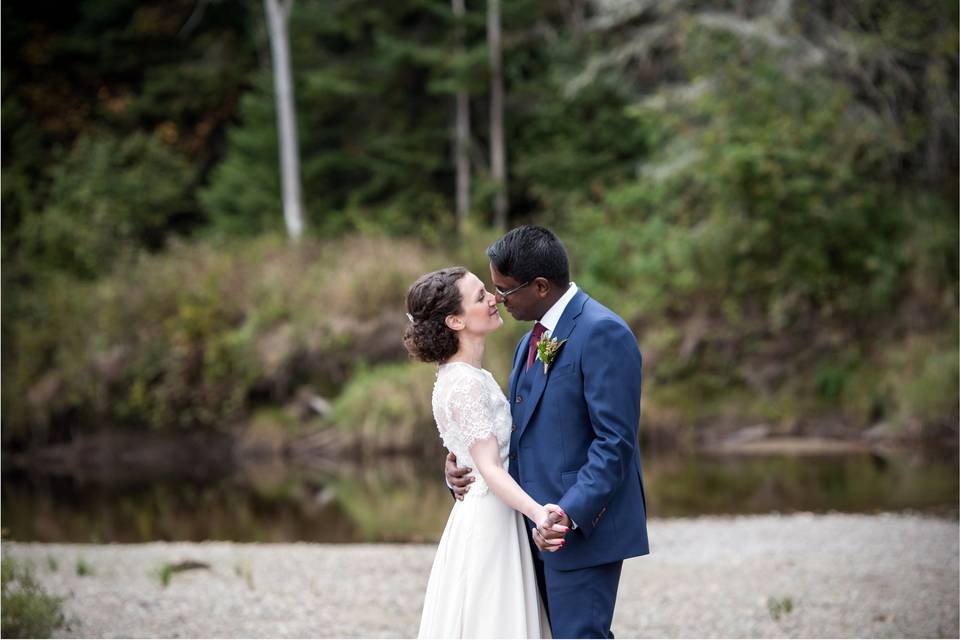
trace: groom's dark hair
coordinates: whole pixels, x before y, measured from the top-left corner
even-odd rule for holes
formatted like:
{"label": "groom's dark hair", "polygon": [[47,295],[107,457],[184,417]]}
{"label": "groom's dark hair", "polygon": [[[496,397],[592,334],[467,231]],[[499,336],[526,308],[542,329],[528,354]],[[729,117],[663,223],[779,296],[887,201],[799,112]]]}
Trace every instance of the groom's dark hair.
{"label": "groom's dark hair", "polygon": [[487,249],[487,256],[500,273],[520,282],[526,282],[538,277],[542,277],[559,286],[566,286],[569,282],[569,264],[567,254],[559,238],[549,229],[534,225],[523,225],[509,231]]}

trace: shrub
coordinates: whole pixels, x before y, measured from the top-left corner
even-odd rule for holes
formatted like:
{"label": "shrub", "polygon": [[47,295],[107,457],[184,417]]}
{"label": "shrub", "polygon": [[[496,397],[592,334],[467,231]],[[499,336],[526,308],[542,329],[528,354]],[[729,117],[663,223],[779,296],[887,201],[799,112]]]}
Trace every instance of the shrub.
{"label": "shrub", "polygon": [[400,338],[405,321],[403,302],[408,285],[423,272],[452,261],[441,252],[428,252],[416,243],[377,236],[357,236],[332,242],[306,240],[293,250],[281,236],[265,236],[256,239],[173,243],[164,254],[142,255],[93,283],[60,274],[50,276],[23,304],[23,311],[11,320],[6,330],[12,337],[4,346],[4,442],[49,439],[48,428],[69,415],[73,434],[105,423],[157,428],[220,428],[247,415],[254,399],[283,400],[293,394],[295,385],[310,384],[325,394],[337,391],[358,365],[405,358]]}
{"label": "shrub", "polygon": [[387,451],[418,452],[439,450],[439,437],[433,424],[431,398],[436,372],[436,366],[420,363],[384,365],[358,374],[344,390],[335,403],[329,421],[363,448],[375,453]]}
{"label": "shrub", "polygon": [[162,245],[166,233],[184,225],[193,215],[196,208],[192,195],[194,172],[187,161],[153,137],[141,133],[121,139],[104,133],[80,138],[61,163],[52,168],[52,184],[47,205],[40,214],[24,217],[23,241],[35,267],[61,269],[87,278],[109,271],[114,259],[123,252],[141,247],[156,248]]}
{"label": "shrub", "polygon": [[54,631],[66,623],[62,610],[62,599],[48,595],[33,576],[32,566],[5,554],[0,569],[2,576],[2,604],[0,610],[2,617],[2,636],[8,638],[41,638],[50,637]]}
{"label": "shrub", "polygon": [[836,408],[844,404],[851,364],[835,361],[838,351],[859,351],[864,362],[875,361],[883,344],[900,341],[903,326],[937,328],[956,322],[957,217],[947,201],[898,172],[901,151],[878,116],[865,112],[844,83],[816,69],[799,77],[775,54],[752,42],[747,57],[717,54],[741,46],[720,36],[693,33],[683,58],[692,78],[706,78],[679,91],[666,89],[632,108],[636,127],[646,132],[649,148],[657,150],[632,179],[602,193],[599,204],[582,206],[566,222],[581,285],[622,314],[640,332],[650,373],[663,381],[714,376],[723,387],[749,386],[755,392],[768,395],[798,376],[816,380],[809,394]]}

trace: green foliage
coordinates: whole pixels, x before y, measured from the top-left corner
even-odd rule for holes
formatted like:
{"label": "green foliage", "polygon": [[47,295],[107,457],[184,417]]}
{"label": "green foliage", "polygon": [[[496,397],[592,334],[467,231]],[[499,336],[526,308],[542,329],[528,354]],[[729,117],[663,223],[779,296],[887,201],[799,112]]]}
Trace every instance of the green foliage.
{"label": "green foliage", "polygon": [[274,108],[272,78],[264,73],[256,77],[253,90],[245,94],[240,101],[239,111],[240,123],[231,129],[229,136],[229,150],[225,159],[213,170],[210,186],[199,192],[199,199],[214,225],[228,234],[255,234],[267,231],[280,231],[283,223],[278,164],[279,150],[276,133],[276,113]]}
{"label": "green foliage", "polygon": [[140,247],[157,248],[162,244],[165,234],[192,211],[192,170],[187,161],[153,137],[141,133],[123,139],[105,135],[82,137],[63,161],[51,170],[52,180],[48,205],[42,212],[26,218],[22,231],[25,248],[33,263],[87,277],[99,275],[124,251]]}
{"label": "green foliage", "polygon": [[[366,2],[362,8],[351,2],[297,3],[291,18],[291,40],[304,198],[310,227],[325,233],[373,226],[395,232],[410,232],[439,225],[449,230],[449,198],[441,181],[452,181],[449,158],[449,96],[435,96],[437,76],[449,76],[447,51],[442,46],[452,38],[449,8],[439,10],[420,0],[386,3]],[[226,231],[255,233],[276,228],[282,223],[273,81],[270,74],[260,74],[240,105],[240,124],[231,131],[226,155],[200,199],[217,225]]]}
{"label": "green foliage", "polygon": [[767,607],[771,617],[775,621],[779,621],[783,616],[792,612],[794,607],[792,599],[788,597],[784,598],[779,598],[769,597],[767,601]]}
{"label": "green foliage", "polygon": [[67,415],[74,433],[104,422],[159,429],[222,428],[248,414],[252,398],[285,400],[299,384],[311,384],[324,393],[336,391],[362,362],[376,363],[405,356],[399,339],[406,320],[402,313],[405,291],[416,277],[451,260],[406,241],[360,236],[345,241],[324,243],[306,241],[292,252],[282,237],[265,237],[222,244],[177,244],[161,255],[147,255],[93,283],[62,276],[50,279],[41,295],[34,295],[22,316],[10,321],[11,343],[5,346],[11,374],[4,382],[4,442],[45,441]]}
{"label": "green foliage", "polygon": [[[885,178],[861,160],[865,147],[878,151],[884,143],[882,130],[874,122],[857,121],[841,88],[818,85],[815,76],[793,81],[772,67],[759,63],[754,68],[724,67],[716,85],[688,105],[653,102],[636,110],[637,125],[663,140],[665,127],[672,133],[661,146],[663,154],[648,165],[639,180],[609,191],[602,205],[572,222],[577,231],[587,234],[586,270],[607,290],[632,281],[643,283],[633,311],[649,313],[683,312],[692,297],[719,310],[736,322],[747,300],[772,328],[783,328],[809,312],[826,317],[887,311],[899,290],[904,261],[898,250],[904,238],[904,206],[890,190]],[[836,98],[825,104],[817,97],[832,92]],[[689,122],[705,122],[699,130],[689,130]]]}
{"label": "green foliage", "polygon": [[[489,125],[485,6],[469,4],[459,53],[450,5],[422,0],[297,2],[290,26],[305,204],[315,238],[292,250],[276,236],[282,225],[273,87],[260,4],[85,0],[53,13],[22,3],[6,7],[3,95],[3,297],[4,443],[48,442],[107,425],[186,429],[222,427],[248,415],[254,403],[285,401],[301,383],[333,395],[359,370],[366,372],[342,403],[343,422],[355,418],[378,433],[404,412],[426,421],[425,406],[403,406],[408,364],[382,370],[378,365],[402,361],[403,293],[417,275],[446,264],[463,263],[486,279],[485,247],[497,234],[486,229],[492,193],[487,165]],[[957,366],[942,354],[956,347],[958,284],[956,6],[936,2],[894,3],[866,0],[840,9],[794,2],[783,16],[754,1],[706,9],[699,2],[627,3],[620,8],[521,0],[502,6],[511,221],[552,224],[569,244],[577,284],[625,316],[638,332],[646,360],[645,414],[671,424],[739,411],[786,420],[811,412],[836,411],[857,422],[949,424],[955,412]],[[453,241],[452,94],[462,88],[471,95],[472,230]],[[525,328],[508,318],[487,346],[488,367],[504,385],[514,345]],[[382,387],[386,409],[359,400]],[[200,240],[187,245],[172,239],[200,230]],[[383,235],[417,237],[424,244],[386,239]]]}
{"label": "green foliage", "polygon": [[[186,231],[201,223],[195,193],[197,179],[219,155],[223,126],[233,118],[237,100],[256,62],[251,11],[258,16],[263,7],[246,3],[197,5],[193,1],[85,0],[49,10],[46,6],[27,3],[3,6],[6,55],[3,60],[3,153],[2,180],[4,277],[14,264],[21,279],[48,267],[86,270],[93,275],[108,272],[111,258],[142,241],[153,248],[168,234]],[[74,249],[69,242],[74,239],[81,245]],[[107,249],[97,260],[97,249]]]}
{"label": "green foliage", "polygon": [[835,402],[844,394],[850,373],[850,366],[846,363],[837,363],[829,361],[821,361],[814,372],[814,386],[818,395],[828,401]]}
{"label": "green foliage", "polygon": [[[644,343],[653,345],[654,383],[689,380],[697,387],[717,387],[726,395],[746,384],[763,397],[797,378],[791,389],[807,408],[850,406],[851,386],[882,358],[878,344],[861,341],[868,336],[898,342],[890,329],[900,323],[916,325],[921,316],[956,322],[957,216],[948,199],[930,191],[920,176],[906,178],[900,170],[917,130],[891,131],[889,121],[864,106],[844,82],[816,68],[797,74],[794,59],[755,41],[697,26],[690,20],[677,59],[692,83],[681,88],[667,85],[630,108],[635,127],[655,152],[642,164],[638,176],[604,192],[597,206],[580,206],[567,222],[579,283],[645,330]],[[956,395],[942,366],[936,374],[942,388]],[[943,401],[926,398],[919,401],[945,414]],[[898,402],[909,404],[904,387],[897,389]],[[688,401],[704,402],[699,392]]]}
{"label": "green foliage", "polygon": [[887,407],[887,413],[899,424],[916,427],[917,423],[949,427],[956,424],[958,413],[957,401],[960,396],[960,364],[957,357],[959,346],[954,332],[941,336],[914,337],[887,350],[883,367],[884,377],[878,388],[893,392],[887,397],[893,406]]}
{"label": "green foliage", "polygon": [[433,425],[431,403],[433,384],[436,377],[436,366],[419,363],[386,365],[358,373],[337,399],[330,417],[330,423],[343,431],[364,448],[372,452],[396,451],[411,452],[438,449],[438,435]]}
{"label": "green foliage", "polygon": [[173,569],[171,563],[165,563],[157,572],[158,578],[164,588],[170,585],[169,584],[173,574]]}
{"label": "green foliage", "polygon": [[[452,231],[453,169],[449,151],[453,92],[465,87],[471,95],[474,181],[474,217],[484,220],[492,207],[492,190],[483,147],[487,144],[486,51],[483,12],[469,6],[465,24],[465,51],[454,54],[453,19],[448,6],[406,0],[387,4],[363,2],[297,3],[291,21],[291,39],[305,204],[311,228],[322,233],[377,229],[437,239]],[[517,210],[544,209],[628,174],[644,144],[624,108],[631,99],[614,77],[588,87],[571,97],[564,96],[564,74],[557,71],[577,62],[577,41],[557,42],[541,34],[504,41],[504,77],[508,88],[506,130],[511,158],[510,188]],[[226,155],[199,196],[210,218],[226,233],[254,233],[281,228],[276,122],[272,76],[259,74],[240,103],[239,124],[230,130]],[[537,21],[561,22],[544,4],[527,0],[504,5],[504,30],[520,30]]]}
{"label": "green foliage", "polygon": [[2,615],[2,635],[6,638],[44,638],[51,637],[54,631],[63,626],[66,622],[62,609],[62,599],[48,595],[33,575],[33,569],[28,563],[5,554],[0,569],[2,576],[2,602],[0,602],[0,615]]}
{"label": "green foliage", "polygon": [[75,565],[76,575],[82,577],[90,576],[94,574],[93,567],[83,558],[78,558]]}
{"label": "green foliage", "polygon": [[[546,222],[563,223],[566,216],[577,218],[576,204],[601,196],[607,189],[633,176],[637,162],[649,152],[645,132],[637,126],[627,107],[633,100],[621,79],[605,76],[572,95],[566,95],[561,75],[542,68],[547,77],[541,84],[523,83],[512,98],[518,108],[523,105],[521,124],[511,134],[511,142],[517,149],[511,170],[511,179],[520,185],[519,191],[541,208]],[[563,47],[568,57],[576,54],[569,46]]]}
{"label": "green foliage", "polygon": [[189,571],[201,569],[210,570],[210,565],[204,562],[192,561],[182,561],[175,563],[167,562],[161,565],[154,573],[160,582],[162,587],[165,588],[169,585],[174,574]]}

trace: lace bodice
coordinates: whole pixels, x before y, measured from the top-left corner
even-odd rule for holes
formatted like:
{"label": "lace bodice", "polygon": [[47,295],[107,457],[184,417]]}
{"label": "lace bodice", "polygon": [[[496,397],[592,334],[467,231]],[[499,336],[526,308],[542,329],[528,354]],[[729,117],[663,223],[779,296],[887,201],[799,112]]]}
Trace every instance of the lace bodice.
{"label": "lace bodice", "polygon": [[506,469],[509,450],[511,419],[509,403],[498,384],[489,372],[461,362],[440,365],[432,396],[432,404],[435,421],[445,447],[456,455],[459,466],[468,466],[474,469],[475,482],[471,486],[467,497],[485,495],[488,491],[488,486],[478,471],[468,449],[477,441],[492,435],[496,437],[499,447],[501,462]]}

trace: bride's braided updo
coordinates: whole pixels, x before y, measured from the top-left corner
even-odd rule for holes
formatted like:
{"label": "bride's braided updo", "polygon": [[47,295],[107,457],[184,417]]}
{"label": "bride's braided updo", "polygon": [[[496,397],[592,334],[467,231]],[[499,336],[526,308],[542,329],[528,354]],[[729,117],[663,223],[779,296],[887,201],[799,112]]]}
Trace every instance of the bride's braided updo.
{"label": "bride's braided updo", "polygon": [[426,274],[417,279],[407,292],[406,307],[411,320],[403,335],[404,345],[412,357],[421,361],[442,363],[454,355],[459,347],[458,334],[445,324],[445,318],[450,315],[456,315],[462,312],[462,297],[457,283],[469,272],[466,268],[457,266],[443,269]]}

